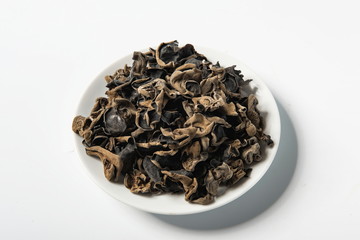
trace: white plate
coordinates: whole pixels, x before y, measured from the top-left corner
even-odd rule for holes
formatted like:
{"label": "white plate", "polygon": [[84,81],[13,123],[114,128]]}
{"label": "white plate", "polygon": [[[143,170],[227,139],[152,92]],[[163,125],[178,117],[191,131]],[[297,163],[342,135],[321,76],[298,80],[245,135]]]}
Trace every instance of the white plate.
{"label": "white plate", "polygon": [[[238,60],[232,57],[216,51],[195,46],[195,49],[200,53],[204,54],[212,63],[220,62],[221,66],[226,66],[237,65],[236,69],[241,70],[245,79],[253,79],[250,84],[251,88],[256,88],[256,95],[259,101],[258,109],[264,114],[266,127],[265,132],[271,136],[275,145],[271,148],[267,148],[264,159],[253,167],[250,177],[237,186],[227,189],[224,194],[216,198],[214,203],[207,205],[189,204],[184,198],[184,194],[171,194],[155,195],[151,197],[134,194],[129,191],[123,184],[113,183],[108,181],[103,174],[103,167],[101,163],[98,159],[88,156],[82,143],[82,138],[75,134],[75,145],[81,161],[86,170],[93,181],[106,192],[115,198],[128,205],[152,213],[173,215],[192,214],[206,211],[217,208],[234,200],[246,193],[251,188],[260,180],[269,168],[276,154],[280,140],[280,119],[278,109],[275,101],[270,91],[263,81],[257,76],[247,67]],[[104,76],[112,74],[119,68],[123,68],[126,63],[131,66],[132,60],[132,54],[130,54],[112,64],[97,76],[86,90],[82,97],[77,110],[76,115],[88,116],[96,98],[105,95],[106,90]]]}

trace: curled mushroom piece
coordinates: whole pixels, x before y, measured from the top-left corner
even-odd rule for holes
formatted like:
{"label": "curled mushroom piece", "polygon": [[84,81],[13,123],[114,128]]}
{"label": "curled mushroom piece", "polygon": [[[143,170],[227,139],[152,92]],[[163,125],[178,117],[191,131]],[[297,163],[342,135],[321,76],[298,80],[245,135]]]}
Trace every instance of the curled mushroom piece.
{"label": "curled mushroom piece", "polygon": [[197,164],[200,162],[207,160],[208,156],[208,153],[201,148],[201,145],[199,141],[195,141],[193,144],[188,146],[184,151],[184,152],[188,157],[186,160],[182,162],[182,165],[185,170],[190,171],[194,171]]}
{"label": "curled mushroom piece", "polygon": [[253,137],[249,140],[250,144],[250,145],[244,149],[243,150],[242,155],[242,159],[249,165],[253,163],[253,161],[260,161],[262,157],[261,155],[260,146],[256,138]]}
{"label": "curled mushroom piece", "polygon": [[106,96],[97,98],[88,116],[77,116],[73,119],[72,130],[81,137],[87,154],[99,158],[103,165],[105,177],[110,181],[119,182],[122,178],[126,187],[133,193],[142,194],[169,192],[183,192],[186,201],[197,204],[210,204],[218,198],[223,187],[230,186],[247,179],[252,168],[256,166],[256,162],[263,160],[263,153],[267,147],[274,144],[270,136],[266,134],[264,119],[257,107],[258,100],[248,83],[252,80],[246,80],[236,66],[223,67],[219,62],[213,63],[196,51],[193,45],[187,44],[181,47],[177,41],[163,42],[156,48],[151,48],[145,52],[134,51],[132,58],[133,62],[116,71],[111,75],[105,76]]}
{"label": "curled mushroom piece", "polygon": [[146,69],[146,64],[147,64],[146,60],[146,56],[143,53],[139,52],[134,52],[133,56],[133,60],[134,60],[132,68],[131,67],[132,74],[136,75],[141,76]]}
{"label": "curled mushroom piece", "polygon": [[152,190],[152,185],[153,185],[149,177],[147,176],[139,170],[138,169],[134,169],[134,171],[130,173],[127,173],[124,178],[124,185],[128,188],[129,188],[131,192],[136,193],[150,193]]}
{"label": "curled mushroom piece", "polygon": [[95,156],[99,158],[102,162],[104,166],[104,173],[106,178],[110,181],[117,181],[120,179],[121,173],[123,167],[123,163],[118,155],[115,154],[105,149],[98,146],[92,146],[94,147],[86,148],[86,153],[91,156]]}
{"label": "curled mushroom piece", "polygon": [[80,115],[74,118],[72,126],[72,130],[76,133],[80,135],[86,118]]}

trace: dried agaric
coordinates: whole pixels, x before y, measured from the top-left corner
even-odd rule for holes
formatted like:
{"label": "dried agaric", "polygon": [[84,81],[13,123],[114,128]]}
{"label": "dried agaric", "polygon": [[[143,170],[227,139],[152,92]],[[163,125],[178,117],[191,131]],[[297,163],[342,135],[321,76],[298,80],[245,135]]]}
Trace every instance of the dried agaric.
{"label": "dried agaric", "polygon": [[185,199],[190,202],[202,204],[212,203],[220,185],[233,185],[248,174],[251,165],[262,158],[261,151],[263,146],[273,144],[271,138],[263,132],[263,121],[256,107],[258,102],[254,94],[248,94],[243,90],[250,80],[245,81],[239,70],[235,70],[235,66],[221,67],[219,63],[212,64],[204,55],[197,53],[191,43],[179,48],[176,40],[168,43],[161,43],[156,50],[150,48],[148,52],[134,52],[132,67],[126,66],[118,70],[112,75],[104,77],[107,83],[107,98],[102,97],[97,99],[89,117],[77,116],[73,122],[73,131],[83,137],[87,155],[99,157],[104,166],[105,177],[110,181],[120,181],[123,175],[125,185],[132,193],[185,192]]}

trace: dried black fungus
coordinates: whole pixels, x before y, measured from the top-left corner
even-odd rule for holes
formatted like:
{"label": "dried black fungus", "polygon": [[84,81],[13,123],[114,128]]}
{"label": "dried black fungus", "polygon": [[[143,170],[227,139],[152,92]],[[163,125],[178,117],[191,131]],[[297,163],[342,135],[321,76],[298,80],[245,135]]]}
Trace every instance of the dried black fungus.
{"label": "dried black fungus", "polygon": [[146,156],[143,161],[143,167],[148,176],[156,183],[161,182],[161,175],[160,170],[156,165],[152,163],[149,156]]}
{"label": "dried black fungus", "polygon": [[156,50],[151,48],[146,52],[134,52],[132,67],[126,65],[105,78],[107,88],[106,97],[98,98],[88,117],[78,116],[74,118],[72,127],[73,131],[83,137],[87,155],[98,157],[103,163],[105,177],[110,181],[118,182],[123,176],[125,186],[135,193],[184,192],[186,201],[201,204],[208,204],[214,201],[220,185],[231,186],[241,179],[249,176],[253,165],[262,159],[263,147],[273,145],[271,137],[263,132],[264,122],[257,108],[258,100],[249,88],[243,88],[252,80],[245,80],[240,70],[236,70],[234,66],[223,68],[219,62],[213,64],[203,55],[197,52],[190,43],[180,48],[177,41],[160,44]]}
{"label": "dried black fungus", "polygon": [[116,109],[112,108],[105,113],[104,118],[104,122],[105,128],[109,135],[117,136],[124,132],[127,128],[125,120],[117,113]]}

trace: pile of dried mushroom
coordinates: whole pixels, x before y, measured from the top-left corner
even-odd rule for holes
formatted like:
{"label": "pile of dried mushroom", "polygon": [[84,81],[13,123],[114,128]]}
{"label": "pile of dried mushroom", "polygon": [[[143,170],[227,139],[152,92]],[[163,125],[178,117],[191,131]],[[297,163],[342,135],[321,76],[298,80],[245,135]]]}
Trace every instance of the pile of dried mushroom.
{"label": "pile of dried mushroom", "polygon": [[125,186],[135,193],[185,192],[185,199],[191,203],[207,204],[212,202],[217,194],[219,185],[229,186],[235,184],[242,178],[248,175],[252,163],[261,160],[261,151],[264,146],[273,144],[271,138],[263,132],[263,121],[256,107],[258,99],[252,94],[245,93],[244,89],[250,80],[244,81],[243,76],[234,66],[224,68],[207,60],[205,56],[196,52],[191,43],[179,48],[177,41],[160,44],[156,50],[150,48],[148,52],[134,52],[132,67],[125,65],[123,69],[119,69],[112,75],[105,77],[108,90],[105,97],[98,97],[89,117],[76,116],[73,121],[73,131],[83,137],[87,155],[99,157],[103,163],[105,177],[113,182],[124,181]]}

